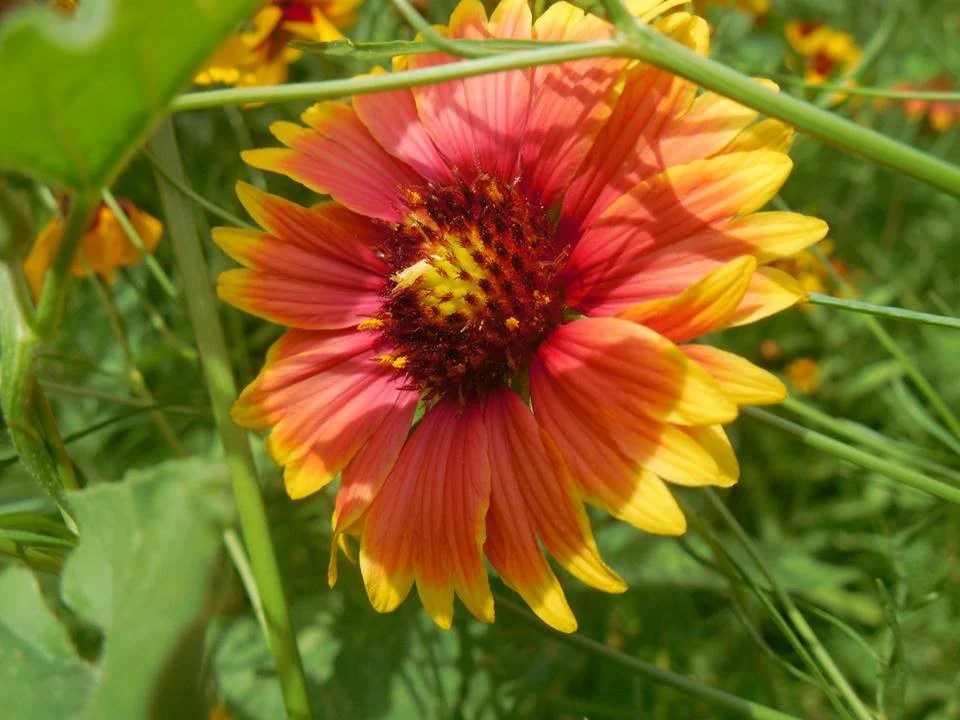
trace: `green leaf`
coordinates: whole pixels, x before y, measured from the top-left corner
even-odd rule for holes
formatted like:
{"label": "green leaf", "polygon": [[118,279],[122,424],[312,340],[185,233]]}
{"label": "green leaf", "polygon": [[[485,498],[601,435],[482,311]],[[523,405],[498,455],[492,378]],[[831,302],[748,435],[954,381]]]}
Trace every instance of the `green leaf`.
{"label": "green leaf", "polygon": [[88,695],[95,680],[95,669],[78,657],[67,632],[47,606],[41,593],[37,580],[29,570],[14,565],[0,574],[0,706],[13,716],[40,720],[71,717]]}
{"label": "green leaf", "polygon": [[136,0],[82,0],[75,17],[66,18],[45,7],[29,7],[5,17],[0,32],[0,97],[5,98],[0,133],[0,167],[40,176],[76,189],[107,185],[136,146],[161,117],[174,95],[188,85],[195,71],[216,48],[219,42],[257,7],[258,0],[168,0],[146,3]]}
{"label": "green leaf", "polygon": [[[213,662],[219,689],[231,710],[241,717],[267,720],[285,716],[280,684],[273,669],[274,662],[259,624],[251,616],[244,616],[224,624],[214,649]],[[297,640],[310,688],[317,707],[324,707],[321,687],[334,676],[335,661],[341,649],[341,643],[332,633],[332,618],[325,614],[319,614],[302,623]]]}
{"label": "green leaf", "polygon": [[67,632],[47,607],[31,572],[14,567],[0,575],[0,708],[16,710],[12,716],[40,720],[169,717],[186,718],[207,716],[200,688],[203,633],[209,602],[210,581],[219,552],[221,532],[230,516],[225,466],[197,458],[168,462],[144,472],[130,473],[124,482],[70,493],[80,530],[80,542],[63,569],[61,595],[66,604],[105,635],[96,667],[80,660]]}
{"label": "green leaf", "polygon": [[[124,483],[100,486],[70,495],[80,529],[80,544],[67,561],[62,582],[62,598],[82,617],[94,624],[106,635],[100,660],[100,679],[84,712],[87,718],[118,717],[181,717],[183,709],[170,703],[189,702],[188,690],[198,684],[202,637],[200,629],[209,592],[209,579],[220,549],[221,532],[229,517],[229,506],[225,492],[226,468],[198,458],[161,464],[145,472],[129,474]],[[160,692],[168,683],[178,692]]]}

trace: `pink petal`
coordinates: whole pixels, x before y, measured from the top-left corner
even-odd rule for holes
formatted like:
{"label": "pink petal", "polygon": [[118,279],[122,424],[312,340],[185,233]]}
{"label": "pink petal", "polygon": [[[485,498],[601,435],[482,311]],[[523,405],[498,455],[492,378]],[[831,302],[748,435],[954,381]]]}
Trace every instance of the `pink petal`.
{"label": "pink petal", "polygon": [[248,163],[256,167],[285,174],[316,192],[329,195],[350,209],[367,216],[393,221],[400,220],[404,189],[423,183],[423,178],[412,169],[386,152],[361,122],[353,108],[345,103],[329,101],[319,103],[306,111],[302,117],[310,129],[288,122],[276,122],[270,127],[274,135],[290,149],[267,149],[247,151],[242,155]]}
{"label": "pink petal", "polygon": [[403,89],[389,92],[354,96],[353,104],[358,116],[379,144],[391,154],[414,169],[427,181],[445,184],[453,182],[453,175],[420,120],[412,90]]}
{"label": "pink petal", "polygon": [[[530,99],[531,70],[525,69],[486,75],[415,88],[413,92],[420,116],[427,131],[446,160],[469,180],[480,170],[504,179],[511,179],[516,170]],[[458,6],[451,20],[449,32],[450,37],[480,39],[492,37],[530,39],[532,18],[527,0],[503,0],[488,23],[482,4],[476,0],[467,0]],[[408,63],[411,69],[458,61],[447,55],[433,54],[413,56]]]}

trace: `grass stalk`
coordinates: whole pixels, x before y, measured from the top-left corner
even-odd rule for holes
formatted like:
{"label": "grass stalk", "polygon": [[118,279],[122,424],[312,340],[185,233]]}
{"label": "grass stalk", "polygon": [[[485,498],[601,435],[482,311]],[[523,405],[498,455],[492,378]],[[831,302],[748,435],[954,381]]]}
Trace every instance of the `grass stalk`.
{"label": "grass stalk", "polygon": [[[194,329],[212,407],[230,470],[233,490],[241,527],[258,593],[263,605],[269,641],[288,716],[294,720],[309,720],[312,716],[302,664],[254,462],[246,433],[233,422],[229,410],[238,393],[229,362],[229,357],[204,256],[196,229],[193,209],[184,196],[168,183],[158,171],[158,183],[176,259],[185,292],[188,312]],[[157,162],[171,178],[185,185],[185,175],[172,122],[168,118],[160,126],[151,143]]]}

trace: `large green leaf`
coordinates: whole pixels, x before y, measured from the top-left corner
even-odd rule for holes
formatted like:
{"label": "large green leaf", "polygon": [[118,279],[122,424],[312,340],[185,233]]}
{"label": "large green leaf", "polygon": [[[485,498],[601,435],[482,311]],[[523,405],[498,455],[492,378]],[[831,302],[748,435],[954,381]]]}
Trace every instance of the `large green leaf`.
{"label": "large green leaf", "polygon": [[38,720],[76,718],[204,717],[205,711],[200,692],[203,628],[209,604],[211,577],[217,565],[222,530],[230,515],[224,466],[199,459],[169,462],[130,476],[122,483],[99,486],[69,495],[80,529],[80,542],[65,564],[61,590],[63,600],[83,620],[99,628],[104,637],[96,667],[79,660],[64,629],[46,607],[34,580],[24,570],[8,570],[0,579],[0,707],[16,709],[12,716]]}
{"label": "large green leaf", "polygon": [[193,74],[227,34],[255,9],[259,0],[165,0],[156,3],[139,0],[80,0],[76,17],[66,18],[45,7],[29,7],[6,17],[0,31],[0,96],[4,99],[0,120],[0,168],[22,171],[75,188],[86,188],[106,184],[165,110],[173,96],[189,83]]}
{"label": "large green leaf", "polygon": [[9,716],[35,719],[72,717],[82,705],[92,686],[95,676],[94,668],[79,658],[66,630],[46,605],[36,579],[29,570],[12,566],[0,574],[0,705]]}

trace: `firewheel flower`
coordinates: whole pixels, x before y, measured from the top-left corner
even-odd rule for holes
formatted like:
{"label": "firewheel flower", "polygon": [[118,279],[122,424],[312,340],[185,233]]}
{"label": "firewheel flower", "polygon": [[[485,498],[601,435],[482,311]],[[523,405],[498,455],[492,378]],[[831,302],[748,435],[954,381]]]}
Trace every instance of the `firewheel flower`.
{"label": "firewheel flower", "polygon": [[[111,209],[102,202],[94,215],[88,230],[82,239],[77,257],[71,268],[71,275],[83,277],[88,268],[109,282],[113,282],[115,270],[119,267],[127,267],[141,262],[143,257],[140,251],[131,241]],[[58,216],[48,222],[38,234],[24,263],[24,273],[35,299],[39,297],[46,274],[53,262],[63,233],[63,222]],[[152,253],[162,236],[163,227],[160,221],[122,197],[118,202],[142,241],[145,249]]]}
{"label": "firewheel flower", "polygon": [[[582,582],[608,592],[623,592],[625,582],[601,560],[583,504],[591,504],[649,533],[684,533],[685,519],[668,486],[731,486],[738,478],[737,460],[721,425],[734,421],[740,404],[776,403],[786,395],[781,381],[735,354],[690,341],[714,330],[754,322],[795,304],[804,294],[792,277],[764,265],[820,241],[827,229],[820,220],[788,212],[756,212],[776,194],[790,172],[789,129],[731,101],[658,69],[619,58],[595,58],[314,105],[302,116],[306,125],[276,122],[272,132],[287,147],[249,151],[251,165],[285,174],[333,200],[307,209],[240,183],[239,199],[263,230],[219,228],[214,240],[245,268],[226,271],[219,279],[220,298],[248,312],[291,328],[268,352],[265,367],[234,405],[233,418],[245,428],[272,429],[268,445],[293,499],[316,492],[341,475],[332,521],[335,544],[349,551],[348,535],[359,538],[359,565],[371,603],[381,613],[398,607],[415,583],[423,605],[439,626],[450,626],[455,593],[478,619],[492,621],[494,610],[485,561],[551,626],[571,632],[577,624],[544,551]],[[566,2],[555,3],[534,23],[525,0],[503,0],[489,19],[479,0],[462,0],[444,31],[451,37],[580,41],[610,37],[610,25]],[[634,2],[637,15],[699,54],[706,54],[710,29],[703,19],[680,11],[657,17],[674,2]],[[398,71],[456,61],[450,56],[428,53],[395,62]],[[328,579],[338,574],[334,547]]]}
{"label": "firewheel flower", "polygon": [[836,30],[816,21],[793,21],[786,24],[785,31],[787,40],[792,49],[805,60],[804,77],[808,83],[822,84],[839,74],[849,71],[859,63],[862,54],[853,36]]}
{"label": "firewheel flower", "polygon": [[287,45],[291,40],[298,39],[313,42],[327,42],[344,39],[340,30],[354,23],[356,9],[363,0],[271,0],[252,18],[250,31],[231,36],[210,59],[194,79],[199,85],[222,84],[240,86],[258,86],[282,84],[287,78],[289,65],[299,59],[301,52]]}

